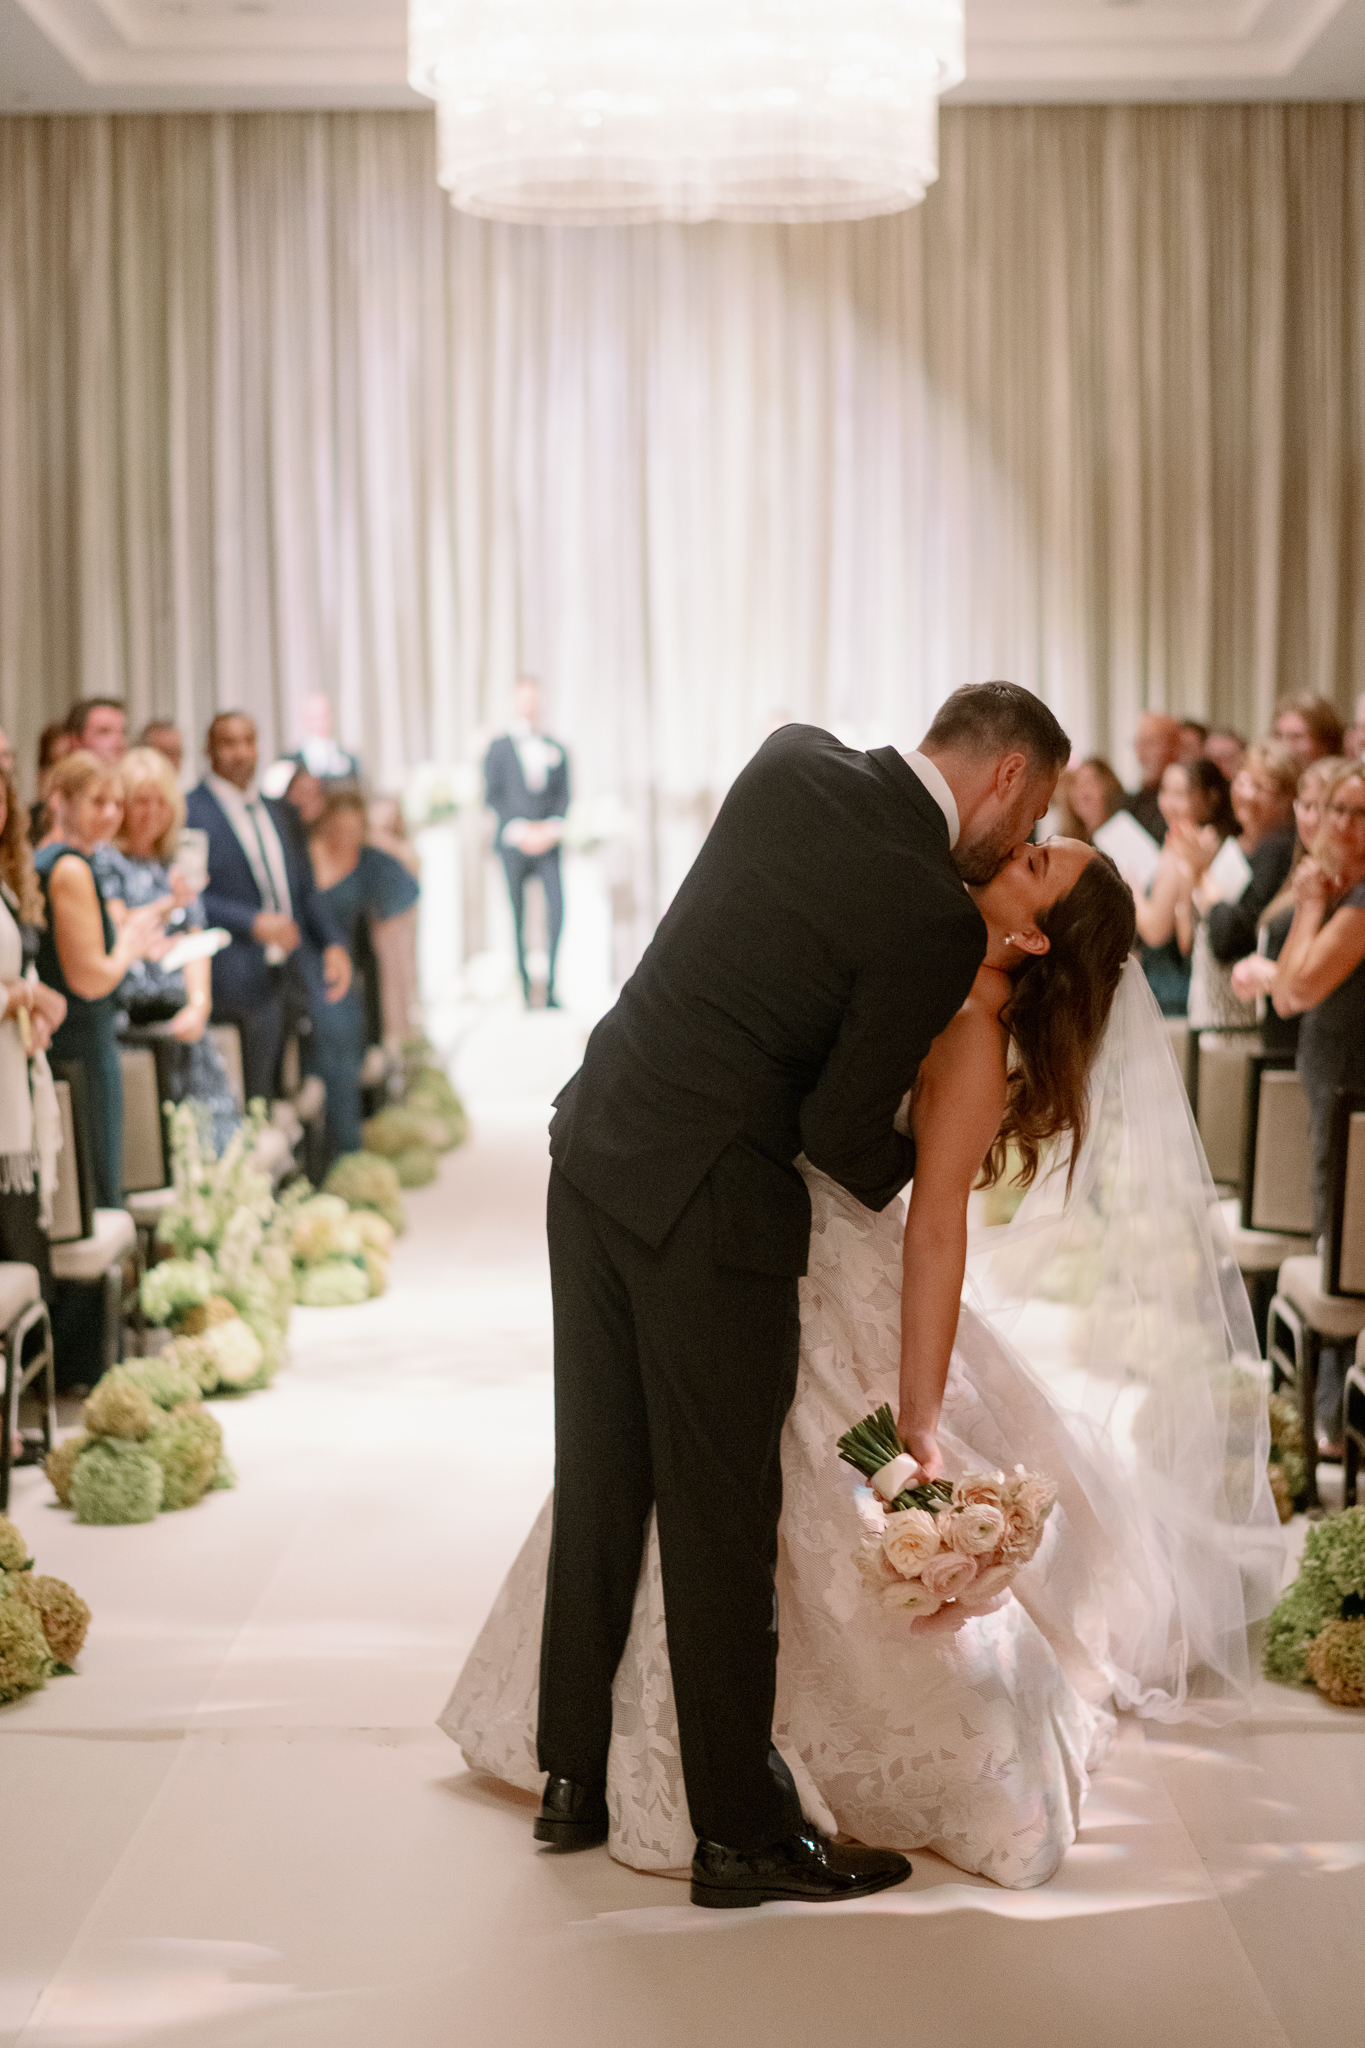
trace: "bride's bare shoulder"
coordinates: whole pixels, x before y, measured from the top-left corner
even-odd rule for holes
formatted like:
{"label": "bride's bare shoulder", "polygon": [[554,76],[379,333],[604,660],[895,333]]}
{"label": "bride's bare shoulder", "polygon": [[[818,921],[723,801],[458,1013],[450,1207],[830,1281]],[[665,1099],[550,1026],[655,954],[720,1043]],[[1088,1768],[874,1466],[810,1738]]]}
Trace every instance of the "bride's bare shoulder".
{"label": "bride's bare shoulder", "polygon": [[1009,978],[995,969],[981,968],[965,1002],[931,1046],[922,1065],[916,1088],[916,1103],[929,1107],[928,1098],[948,1101],[960,1117],[969,1102],[979,1107],[993,1134],[1004,1104],[1007,1035],[1001,1023],[1001,1011],[1010,994]]}

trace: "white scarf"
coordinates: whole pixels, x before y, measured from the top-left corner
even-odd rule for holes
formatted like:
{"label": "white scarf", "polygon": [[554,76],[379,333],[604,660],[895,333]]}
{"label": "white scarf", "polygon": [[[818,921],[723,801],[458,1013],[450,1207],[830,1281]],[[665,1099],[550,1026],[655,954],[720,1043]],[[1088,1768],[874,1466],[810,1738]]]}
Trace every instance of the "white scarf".
{"label": "white scarf", "polygon": [[[0,1022],[0,1193],[32,1192],[34,1137],[28,1060],[17,1015]],[[0,896],[0,983],[8,984],[20,980],[23,970],[21,933],[8,904]]]}

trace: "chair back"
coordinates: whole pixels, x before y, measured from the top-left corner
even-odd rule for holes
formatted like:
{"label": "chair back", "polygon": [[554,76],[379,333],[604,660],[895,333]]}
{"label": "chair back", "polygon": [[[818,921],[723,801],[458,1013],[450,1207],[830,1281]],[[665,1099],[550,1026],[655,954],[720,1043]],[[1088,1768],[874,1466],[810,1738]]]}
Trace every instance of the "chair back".
{"label": "chair back", "polygon": [[239,1029],[235,1024],[209,1026],[207,1035],[217,1050],[225,1069],[235,1108],[240,1112],[245,1108],[244,1071]]}
{"label": "chair back", "polygon": [[93,1236],[94,1222],[88,1134],[84,1114],[84,1075],[75,1063],[53,1063],[54,1087],[61,1123],[62,1145],[57,1157],[49,1242],[54,1243],[74,1242]]}
{"label": "chair back", "polygon": [[1247,1063],[1260,1046],[1258,1037],[1250,1033],[1202,1031],[1192,1035],[1196,1040],[1193,1096],[1197,1125],[1213,1180],[1230,1188],[1237,1185],[1241,1176],[1244,1149]]}
{"label": "chair back", "polygon": [[155,1053],[149,1046],[120,1046],[124,1102],[122,1181],[126,1192],[139,1192],[166,1187],[169,1179],[165,1149],[165,1129]]}
{"label": "chair back", "polygon": [[1255,1052],[1247,1062],[1244,1147],[1241,1180],[1241,1224],[1245,1229],[1312,1237],[1314,1227],[1309,1103],[1294,1067],[1292,1053]]}
{"label": "chair back", "polygon": [[1365,1093],[1340,1089],[1335,1098],[1329,1171],[1331,1202],[1323,1266],[1324,1292],[1333,1295],[1365,1297]]}

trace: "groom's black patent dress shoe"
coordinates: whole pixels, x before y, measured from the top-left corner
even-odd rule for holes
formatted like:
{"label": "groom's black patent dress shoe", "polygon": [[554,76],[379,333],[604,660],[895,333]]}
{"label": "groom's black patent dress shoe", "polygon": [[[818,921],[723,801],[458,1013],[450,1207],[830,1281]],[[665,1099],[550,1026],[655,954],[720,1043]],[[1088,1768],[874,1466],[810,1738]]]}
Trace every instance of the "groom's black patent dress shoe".
{"label": "groom's black patent dress shoe", "polygon": [[694,1904],[715,1908],[746,1908],[777,1900],[820,1902],[860,1898],[898,1884],[911,1875],[910,1860],[891,1850],[835,1844],[810,1827],[760,1851],[744,1853],[704,1839],[698,1842],[692,1865],[691,1899]]}
{"label": "groom's black patent dress shoe", "polygon": [[601,1789],[584,1787],[567,1778],[551,1776],[547,1780],[540,1811],[533,1824],[533,1838],[558,1852],[570,1852],[589,1848],[606,1841],[608,1833],[608,1818],[605,1794]]}

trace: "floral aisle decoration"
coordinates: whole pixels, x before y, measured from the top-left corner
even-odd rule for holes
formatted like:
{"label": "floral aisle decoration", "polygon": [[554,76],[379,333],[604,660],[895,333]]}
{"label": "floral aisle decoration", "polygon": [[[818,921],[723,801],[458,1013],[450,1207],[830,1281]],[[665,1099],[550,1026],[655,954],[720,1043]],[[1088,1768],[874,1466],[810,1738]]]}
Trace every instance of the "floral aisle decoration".
{"label": "floral aisle decoration", "polygon": [[338,1195],[326,1193],[306,1196],[293,1211],[291,1240],[295,1293],[300,1306],[321,1307],[353,1305],[385,1292],[389,1279],[393,1229],[384,1217],[368,1209],[352,1211]]}
{"label": "floral aisle decoration", "polygon": [[0,1514],[0,1703],[6,1703],[42,1687],[51,1675],[70,1675],[86,1639],[91,1617],[89,1606],[65,1580],[36,1573],[24,1536],[7,1516]]}
{"label": "floral aisle decoration", "polygon": [[362,1151],[342,1155],[334,1162],[323,1183],[322,1193],[339,1197],[353,1211],[371,1211],[387,1222],[394,1234],[401,1235],[406,1228],[406,1216],[398,1176],[392,1161],[375,1153]]}
{"label": "floral aisle decoration", "polygon": [[175,1199],[159,1223],[158,1238],[174,1254],[144,1275],[141,1297],[143,1312],[150,1322],[171,1327],[173,1359],[193,1373],[202,1393],[250,1391],[267,1385],[286,1360],[289,1321],[294,1301],[293,1269],[289,1246],[293,1202],[275,1198],[269,1174],[256,1162],[255,1141],[264,1121],[257,1107],[217,1160],[203,1140],[199,1117],[193,1105],[181,1104],[169,1113]]}
{"label": "floral aisle decoration", "polygon": [[1298,1576],[1270,1615],[1262,1664],[1267,1677],[1288,1684],[1313,1685],[1336,1705],[1365,1708],[1365,1508],[1352,1507],[1308,1529]]}
{"label": "floral aisle decoration", "polygon": [[911,1485],[918,1465],[902,1444],[890,1406],[885,1404],[838,1440],[838,1454],[870,1483],[856,1490],[855,1501],[863,1535],[856,1555],[860,1570],[882,1602],[923,1620],[950,1609],[945,1619],[956,1621],[987,1610],[1006,1593],[1020,1570],[1036,1553],[1057,1494],[1052,1480],[1019,1467],[1009,1476],[997,1471],[968,1473],[954,1480]]}
{"label": "floral aisle decoration", "polygon": [[1307,1481],[1303,1450],[1302,1422],[1295,1402],[1286,1396],[1276,1394],[1269,1397],[1270,1446],[1268,1472],[1269,1481],[1281,1523],[1287,1523],[1294,1513],[1303,1509],[1307,1501]]}
{"label": "floral aisle decoration", "polygon": [[148,1522],[161,1512],[192,1507],[210,1491],[233,1486],[236,1477],[224,1453],[221,1426],[201,1403],[199,1380],[169,1346],[158,1357],[119,1364],[103,1376],[83,1405],[81,1432],[53,1448],[44,1465],[61,1505],[73,1509],[78,1521],[99,1526]]}

